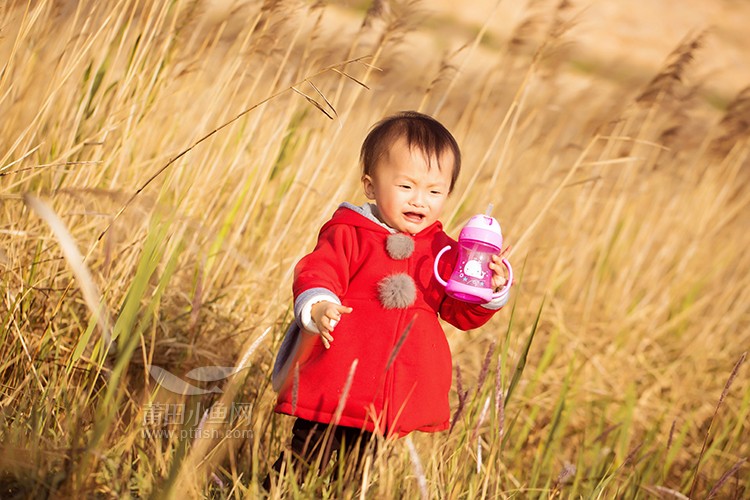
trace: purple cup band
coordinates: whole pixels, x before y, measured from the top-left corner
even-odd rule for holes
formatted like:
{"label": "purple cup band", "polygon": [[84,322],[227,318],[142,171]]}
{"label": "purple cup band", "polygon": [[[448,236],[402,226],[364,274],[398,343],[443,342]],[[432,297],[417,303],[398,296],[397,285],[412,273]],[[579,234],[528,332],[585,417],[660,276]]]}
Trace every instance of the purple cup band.
{"label": "purple cup band", "polygon": [[498,252],[502,249],[503,240],[502,236],[493,231],[480,228],[466,227],[461,231],[459,238],[460,240],[465,239],[476,241],[496,247]]}

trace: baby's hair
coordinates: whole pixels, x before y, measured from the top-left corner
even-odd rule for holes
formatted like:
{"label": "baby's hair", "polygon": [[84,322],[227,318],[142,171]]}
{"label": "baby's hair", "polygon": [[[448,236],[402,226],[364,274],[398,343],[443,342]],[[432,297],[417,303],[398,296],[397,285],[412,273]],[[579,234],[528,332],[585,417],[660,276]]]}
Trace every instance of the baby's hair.
{"label": "baby's hair", "polygon": [[360,158],[363,168],[363,175],[371,175],[379,158],[388,152],[390,145],[400,137],[405,137],[409,148],[417,148],[429,158],[434,157],[438,159],[438,168],[442,169],[439,159],[444,152],[451,151],[454,161],[452,176],[449,191],[452,191],[461,168],[461,155],[459,147],[454,137],[440,122],[430,116],[414,111],[404,111],[388,117],[380,121],[370,130],[361,147]]}

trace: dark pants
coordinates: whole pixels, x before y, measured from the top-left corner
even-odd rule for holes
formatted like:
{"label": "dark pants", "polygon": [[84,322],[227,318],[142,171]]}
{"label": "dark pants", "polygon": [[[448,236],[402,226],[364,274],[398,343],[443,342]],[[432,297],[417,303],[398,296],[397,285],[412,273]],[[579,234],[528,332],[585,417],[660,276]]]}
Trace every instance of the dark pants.
{"label": "dark pants", "polygon": [[[298,418],[293,425],[290,450],[282,452],[271,468],[277,475],[280,471],[288,453],[290,453],[290,461],[299,480],[307,474],[310,467],[319,459],[319,472],[323,472],[327,468],[334,451],[338,453],[337,460],[353,468],[358,471],[363,464],[368,445],[373,433],[350,427],[334,426],[329,429],[329,425]],[[270,490],[272,473],[268,473],[262,485],[266,490]]]}

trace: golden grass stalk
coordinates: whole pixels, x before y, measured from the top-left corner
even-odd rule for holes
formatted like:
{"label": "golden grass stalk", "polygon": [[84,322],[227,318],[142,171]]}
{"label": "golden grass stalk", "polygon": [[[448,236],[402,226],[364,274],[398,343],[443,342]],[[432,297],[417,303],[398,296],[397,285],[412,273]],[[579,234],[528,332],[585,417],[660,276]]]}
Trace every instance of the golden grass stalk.
{"label": "golden grass stalk", "polygon": [[666,98],[675,99],[682,99],[678,94],[685,78],[686,71],[695,58],[696,53],[704,44],[705,33],[701,32],[682,41],[669,56],[662,70],[648,83],[646,87],[636,99],[638,103],[653,104]]}
{"label": "golden grass stalk", "polygon": [[505,432],[505,402],[504,391],[502,381],[502,362],[503,356],[501,353],[498,357],[498,367],[496,372],[495,389],[495,412],[497,416],[497,425],[498,435],[497,440],[502,444]]}
{"label": "golden grass stalk", "polygon": [[741,366],[744,362],[748,352],[744,352],[735,365],[723,389],[713,414],[710,419],[709,424],[704,437],[702,446],[695,465],[689,497],[693,497],[697,483],[699,471],[709,437],[720,408],[726,397],[738,373]]}
{"label": "golden grass stalk", "polygon": [[103,340],[103,348],[105,355],[110,350],[112,342],[112,323],[100,292],[89,270],[85,264],[84,259],[67,227],[57,214],[43,201],[30,193],[25,193],[24,202],[41,218],[47,223],[57,240],[61,250],[77,281],[85,301],[92,315],[93,319],[99,326]]}
{"label": "golden grass stalk", "polygon": [[421,498],[424,499],[430,498],[427,487],[427,482],[421,460],[412,440],[411,436],[407,436],[405,440],[409,455],[418,484]]}
{"label": "golden grass stalk", "polygon": [[392,364],[395,360],[413,325],[416,319],[416,314],[415,314],[404,329],[398,340],[392,350],[389,356],[386,366],[386,372],[389,370]]}
{"label": "golden grass stalk", "polygon": [[464,410],[468,395],[469,389],[464,390],[462,380],[461,369],[459,365],[455,366],[456,378],[456,389],[458,400],[455,410],[451,419],[451,425],[450,423],[449,433],[451,433],[462,415]]}
{"label": "golden grass stalk", "polygon": [[346,381],[342,390],[338,405],[335,411],[334,416],[332,423],[333,427],[334,426],[338,425],[344,408],[347,400],[349,391],[351,387],[358,363],[358,359],[355,359],[352,363],[349,370]]}
{"label": "golden grass stalk", "polygon": [[707,499],[711,499],[717,496],[719,491],[726,482],[739,471],[740,468],[747,462],[747,458],[742,458],[735,463],[730,469],[726,471],[711,489],[708,494]]}

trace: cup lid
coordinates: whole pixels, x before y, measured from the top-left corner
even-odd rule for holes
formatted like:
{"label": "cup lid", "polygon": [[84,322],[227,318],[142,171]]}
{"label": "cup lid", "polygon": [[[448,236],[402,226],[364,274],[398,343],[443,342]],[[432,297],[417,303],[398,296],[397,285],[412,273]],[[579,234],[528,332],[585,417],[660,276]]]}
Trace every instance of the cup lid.
{"label": "cup lid", "polygon": [[485,215],[474,215],[467,223],[460,232],[459,239],[468,239],[482,241],[497,247],[498,249],[502,248],[503,238],[499,222],[491,216]]}

